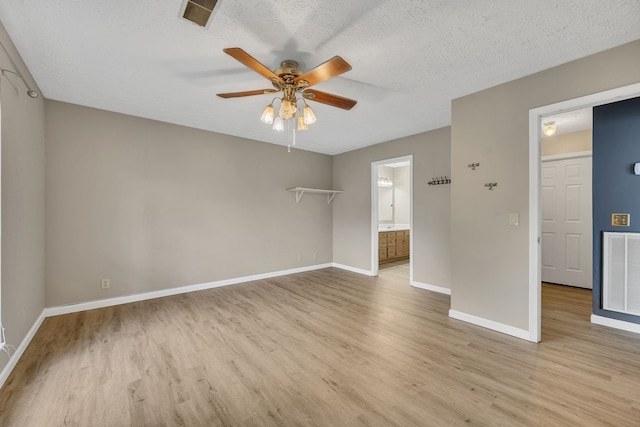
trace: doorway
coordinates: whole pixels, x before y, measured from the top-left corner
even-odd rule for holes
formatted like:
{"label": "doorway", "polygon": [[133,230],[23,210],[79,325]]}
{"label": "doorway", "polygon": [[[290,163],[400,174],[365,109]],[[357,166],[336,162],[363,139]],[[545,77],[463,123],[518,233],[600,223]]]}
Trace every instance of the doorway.
{"label": "doorway", "polygon": [[529,113],[529,250],[529,341],[540,342],[541,338],[541,268],[541,241],[542,219],[541,204],[541,143],[542,125],[545,117],[623,100],[640,96],[640,83],[627,86],[533,109]]}
{"label": "doorway", "polygon": [[413,155],[394,158],[373,162],[371,163],[371,270],[374,276],[378,275],[381,261],[385,264],[389,263],[402,264],[408,260],[409,272],[407,279],[409,285],[413,279],[413,169]]}
{"label": "doorway", "polygon": [[543,125],[552,126],[551,131],[543,132],[541,143],[541,270],[542,282],[546,283],[591,289],[593,280],[592,201],[592,108],[588,107],[568,113],[564,113],[543,118]]}

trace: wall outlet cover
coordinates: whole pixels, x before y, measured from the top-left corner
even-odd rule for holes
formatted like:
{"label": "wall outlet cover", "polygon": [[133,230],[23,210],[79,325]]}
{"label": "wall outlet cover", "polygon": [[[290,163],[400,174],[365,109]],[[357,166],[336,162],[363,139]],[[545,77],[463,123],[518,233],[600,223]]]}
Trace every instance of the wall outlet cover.
{"label": "wall outlet cover", "polygon": [[628,227],[630,224],[630,214],[628,213],[613,213],[611,216],[611,225],[613,226],[617,226]]}

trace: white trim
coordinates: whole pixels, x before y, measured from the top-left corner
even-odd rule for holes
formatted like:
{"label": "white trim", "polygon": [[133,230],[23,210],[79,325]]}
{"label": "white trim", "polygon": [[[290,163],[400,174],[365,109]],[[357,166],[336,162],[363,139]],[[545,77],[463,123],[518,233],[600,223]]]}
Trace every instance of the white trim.
{"label": "white trim", "polygon": [[46,317],[44,309],[43,310],[30,329],[25,337],[12,355],[0,374],[0,388],[2,388],[5,382],[12,371],[35,335],[37,331]]}
{"label": "white trim", "polygon": [[529,112],[529,325],[530,341],[539,342],[541,337],[541,285],[540,248],[538,240],[541,226],[540,179],[541,152],[540,147],[542,117],[575,110],[583,108],[596,106],[640,96],[640,83],[634,84],[553,104],[532,109]]}
{"label": "white trim", "polygon": [[451,295],[451,289],[449,288],[442,287],[423,283],[414,281],[412,279],[411,284],[411,286],[433,292],[449,295]]}
{"label": "white trim", "polygon": [[175,295],[225,286],[258,280],[321,269],[332,267],[332,263],[315,265],[254,275],[222,280],[200,284],[178,287],[144,293],[86,302],[45,308],[45,316],[48,317],[88,310],[141,301]]}
{"label": "white trim", "polygon": [[584,151],[568,153],[558,154],[554,155],[542,156],[541,159],[542,162],[546,162],[558,160],[564,160],[581,158],[588,157],[592,157],[592,150],[587,150],[589,151]]}
{"label": "white trim", "polygon": [[330,266],[348,271],[364,275],[373,277],[377,275],[377,272],[370,271],[337,263],[331,263]]}
{"label": "white trim", "polygon": [[626,331],[640,334],[640,324],[633,323],[592,314],[591,317],[591,323],[599,325],[618,329]]}
{"label": "white trim", "polygon": [[409,279],[411,284],[414,280],[414,258],[415,260],[414,251],[414,226],[413,222],[414,200],[414,168],[413,155],[410,155],[410,165],[409,163],[410,171],[410,207],[409,214],[410,230],[409,228],[410,236],[410,246],[409,251],[410,259],[409,257],[410,264]]}
{"label": "white trim", "polygon": [[529,116],[529,220],[529,293],[529,305],[528,312],[529,335],[527,339],[533,342],[541,342],[541,267],[540,263],[541,253],[540,241],[541,219],[541,203],[540,199],[541,173],[541,154],[540,149],[541,115],[530,109]]}
{"label": "white trim", "polygon": [[378,179],[378,162],[372,162],[371,165],[371,240],[371,268],[372,276],[377,276],[379,267],[379,251],[378,216],[378,187],[377,183]]}
{"label": "white trim", "polygon": [[409,217],[410,243],[410,281],[413,281],[413,272],[414,268],[413,263],[413,244],[414,240],[413,229],[413,201],[414,197],[413,188],[413,154],[377,161],[371,163],[371,257],[371,268],[372,276],[377,276],[379,267],[378,216],[378,167],[396,163],[409,162],[410,174],[409,190],[410,196]]}
{"label": "white trim", "polygon": [[449,310],[449,316],[452,318],[476,325],[525,340],[531,341],[530,336],[530,332],[526,330],[507,325],[497,322],[453,310]]}

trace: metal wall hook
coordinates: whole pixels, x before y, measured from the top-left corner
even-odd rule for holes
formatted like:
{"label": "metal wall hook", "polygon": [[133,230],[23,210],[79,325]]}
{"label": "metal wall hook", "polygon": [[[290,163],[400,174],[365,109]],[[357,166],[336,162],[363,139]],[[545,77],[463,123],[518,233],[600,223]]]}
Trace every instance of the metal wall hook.
{"label": "metal wall hook", "polygon": [[470,163],[472,164],[468,164],[468,167],[472,169],[473,170],[477,169],[475,168],[481,165],[479,164],[481,163]]}
{"label": "metal wall hook", "polygon": [[432,180],[428,182],[428,185],[434,185],[449,184],[451,183],[451,179],[450,178],[446,176],[441,176],[443,177],[438,177],[432,178]]}
{"label": "metal wall hook", "polygon": [[492,189],[498,185],[498,183],[487,183],[483,185],[485,186],[483,187],[487,187],[490,191],[494,190]]}

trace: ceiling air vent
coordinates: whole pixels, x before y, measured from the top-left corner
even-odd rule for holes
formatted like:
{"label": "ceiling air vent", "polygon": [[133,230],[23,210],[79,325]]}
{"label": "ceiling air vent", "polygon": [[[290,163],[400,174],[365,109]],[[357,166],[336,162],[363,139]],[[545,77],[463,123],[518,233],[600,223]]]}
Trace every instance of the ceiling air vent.
{"label": "ceiling air vent", "polygon": [[182,17],[202,27],[206,27],[212,14],[214,8],[218,2],[218,0],[185,0],[183,9],[184,11]]}

